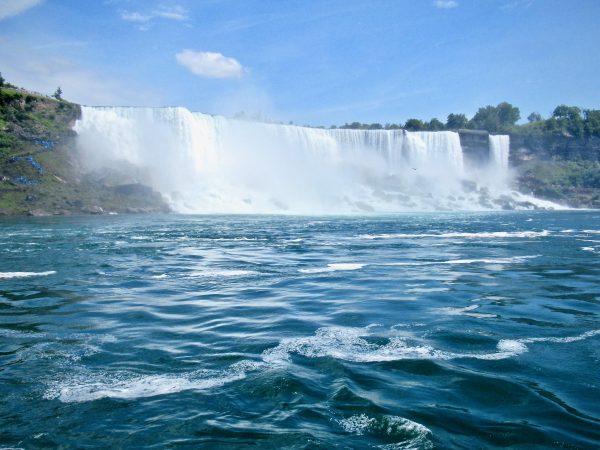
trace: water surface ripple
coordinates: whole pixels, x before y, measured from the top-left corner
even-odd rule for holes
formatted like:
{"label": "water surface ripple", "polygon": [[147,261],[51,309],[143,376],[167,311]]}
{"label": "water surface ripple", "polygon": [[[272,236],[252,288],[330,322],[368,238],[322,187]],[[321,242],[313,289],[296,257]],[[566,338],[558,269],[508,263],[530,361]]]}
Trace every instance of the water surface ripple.
{"label": "water surface ripple", "polygon": [[226,216],[128,216],[61,218],[2,219],[0,274],[0,447],[31,448],[410,448],[597,448],[600,444],[600,213],[570,211],[334,217]]}

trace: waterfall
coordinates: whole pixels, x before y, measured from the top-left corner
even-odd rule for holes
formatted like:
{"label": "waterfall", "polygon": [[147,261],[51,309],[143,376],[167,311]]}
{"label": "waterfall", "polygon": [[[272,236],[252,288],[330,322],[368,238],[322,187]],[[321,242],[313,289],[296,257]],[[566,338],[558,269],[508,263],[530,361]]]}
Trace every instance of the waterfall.
{"label": "waterfall", "polygon": [[[409,132],[402,130],[367,130],[323,129],[245,121],[191,112],[184,108],[82,107],[82,118],[75,124],[80,152],[89,169],[110,168],[120,170],[160,191],[176,211],[204,213],[281,213],[319,214],[323,213],[423,211],[432,210],[479,210],[499,207],[472,186],[486,184],[465,168],[459,135],[454,132]],[[508,136],[490,136],[490,151],[495,165],[505,171],[508,163]],[[469,189],[465,189],[465,180],[471,180]]]}
{"label": "waterfall", "polygon": [[490,161],[496,169],[501,173],[507,171],[509,166],[509,160],[510,138],[506,135],[489,135],[490,155]]}

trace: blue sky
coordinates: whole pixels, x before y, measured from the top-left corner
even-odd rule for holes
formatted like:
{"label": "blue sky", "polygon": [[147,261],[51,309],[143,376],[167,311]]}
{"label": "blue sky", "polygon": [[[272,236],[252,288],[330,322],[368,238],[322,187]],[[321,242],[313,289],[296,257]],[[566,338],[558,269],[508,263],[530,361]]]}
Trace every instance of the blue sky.
{"label": "blue sky", "polygon": [[444,119],[450,112],[472,115],[481,106],[508,101],[519,107],[523,118],[535,110],[547,117],[555,106],[562,103],[600,109],[600,0],[180,0],[122,0],[92,1],[70,0],[0,0],[0,71],[9,82],[50,94],[60,85],[66,98],[89,105],[185,106],[191,110],[231,116],[240,111],[258,113],[273,120],[327,126],[351,121],[397,123],[412,117]]}

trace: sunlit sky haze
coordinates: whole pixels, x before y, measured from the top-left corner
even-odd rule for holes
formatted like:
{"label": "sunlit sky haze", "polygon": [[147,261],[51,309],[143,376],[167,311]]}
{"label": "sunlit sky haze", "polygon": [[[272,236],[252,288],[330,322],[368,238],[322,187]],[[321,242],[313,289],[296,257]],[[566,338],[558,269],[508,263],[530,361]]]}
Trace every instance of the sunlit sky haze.
{"label": "sunlit sky haze", "polygon": [[507,101],[519,107],[523,118],[535,110],[547,117],[555,106],[562,103],[600,109],[600,54],[597,50],[600,39],[600,0],[289,0],[273,1],[255,0],[151,1],[119,0],[97,1],[63,0],[0,0],[0,70],[7,81],[45,93],[52,93],[60,84],[67,99],[90,105],[183,106],[195,111],[231,116],[242,111],[278,121],[327,126],[351,121],[397,123],[412,117],[444,119],[451,112],[471,115],[481,106]]}

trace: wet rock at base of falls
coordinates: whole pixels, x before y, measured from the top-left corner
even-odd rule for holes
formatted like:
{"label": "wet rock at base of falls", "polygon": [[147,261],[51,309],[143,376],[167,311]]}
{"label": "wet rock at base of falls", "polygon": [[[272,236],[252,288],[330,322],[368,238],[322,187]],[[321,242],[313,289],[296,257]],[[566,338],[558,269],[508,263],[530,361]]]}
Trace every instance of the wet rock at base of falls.
{"label": "wet rock at base of falls", "polygon": [[48,216],[52,215],[48,212],[42,209],[32,209],[34,210],[29,210],[27,214],[29,216],[36,217],[41,217]]}
{"label": "wet rock at base of falls", "polygon": [[87,207],[83,207],[81,210],[83,213],[97,215],[104,214],[104,210],[101,206],[93,205],[95,206]]}

